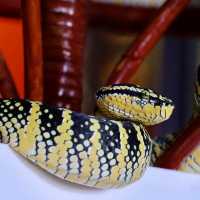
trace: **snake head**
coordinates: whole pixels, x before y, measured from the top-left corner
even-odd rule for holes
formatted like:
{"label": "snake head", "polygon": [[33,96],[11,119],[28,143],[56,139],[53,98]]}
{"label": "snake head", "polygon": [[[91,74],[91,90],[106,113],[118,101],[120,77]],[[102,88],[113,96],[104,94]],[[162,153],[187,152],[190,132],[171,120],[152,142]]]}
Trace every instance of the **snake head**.
{"label": "snake head", "polygon": [[163,96],[157,94],[152,90],[143,88],[137,85],[129,84],[117,84],[110,86],[101,88],[96,95],[97,100],[97,104],[101,112],[108,117],[111,117],[120,119],[136,121],[141,123],[145,125],[154,125],[162,122],[169,119],[174,109],[173,102],[169,99]]}

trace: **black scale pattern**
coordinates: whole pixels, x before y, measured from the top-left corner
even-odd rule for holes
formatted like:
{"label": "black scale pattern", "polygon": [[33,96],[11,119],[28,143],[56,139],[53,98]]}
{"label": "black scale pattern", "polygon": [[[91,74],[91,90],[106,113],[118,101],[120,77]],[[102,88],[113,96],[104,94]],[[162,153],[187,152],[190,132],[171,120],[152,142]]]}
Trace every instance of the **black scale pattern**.
{"label": "black scale pattern", "polygon": [[[108,163],[108,167],[109,174],[110,176],[112,167],[110,164],[110,160],[108,157],[108,153],[112,152],[113,154],[113,158],[111,158],[116,160],[116,164],[118,163],[117,158],[118,153],[116,153],[115,149],[119,149],[121,148],[120,141],[120,134],[118,125],[113,121],[109,121],[103,118],[99,121],[100,126],[101,140],[100,139],[101,148],[104,152],[104,156],[106,159],[106,163]],[[103,170],[102,169],[103,163],[100,162],[100,171],[101,169],[100,177],[102,177]],[[111,129],[113,131],[113,135],[110,134]],[[106,130],[106,126],[110,127],[108,128],[110,129]],[[114,144],[113,146],[110,144]],[[101,160],[101,157],[100,158]]]}
{"label": "black scale pattern", "polygon": [[[140,142],[137,137],[137,133],[138,134],[136,130],[135,129],[135,128],[132,123],[128,121],[124,121],[123,124],[124,129],[125,127],[127,134],[128,132],[128,141],[129,149],[127,146],[128,152],[128,156],[132,162],[132,169],[135,169],[134,168],[134,164],[137,163],[138,159],[140,155],[138,157],[137,152],[139,152],[139,146]],[[126,179],[128,174],[127,173],[127,169],[126,172],[125,179]],[[136,158],[134,162],[133,157],[135,157]],[[132,175],[133,175],[134,170],[133,170]],[[132,154],[130,153],[133,152]],[[136,147],[138,148],[135,148]],[[141,152],[140,153],[141,155]]]}
{"label": "black scale pattern", "polygon": [[[44,142],[45,142],[46,152],[46,157],[47,161],[48,159],[49,148],[56,145],[55,138],[61,134],[57,131],[57,127],[61,124],[63,119],[62,116],[62,110],[56,109],[58,108],[51,107],[44,105],[41,104],[40,106],[40,110],[41,114],[39,117],[40,121],[41,119],[40,129],[43,143]],[[36,155],[38,155],[38,150],[39,148],[38,143],[40,142],[36,141]],[[48,132],[50,136],[49,138],[45,138],[44,135],[45,132]],[[51,140],[53,144],[51,145],[50,145],[46,142],[49,140]],[[55,131],[55,134],[51,134],[52,130]],[[48,116],[52,115],[53,117],[51,118]],[[52,126],[48,126],[49,123]],[[46,112],[47,111],[49,112]]]}
{"label": "black scale pattern", "polygon": [[[73,112],[71,116],[71,120],[74,122],[72,128],[71,126],[71,130],[75,133],[71,136],[71,140],[73,143],[73,147],[72,147],[75,151],[75,153],[71,155],[69,152],[67,159],[70,160],[70,157],[75,154],[78,158],[78,163],[80,167],[78,168],[79,172],[79,174],[81,173],[81,169],[82,167],[81,163],[81,159],[79,155],[80,152],[76,148],[78,144],[83,144],[85,140],[89,140],[92,137],[93,133],[89,128],[92,124],[89,119],[90,119],[88,116],[81,113]],[[87,152],[91,144],[89,144],[89,146],[84,146],[83,151]],[[80,136],[81,134],[84,135],[84,138],[81,138]],[[70,170],[69,166],[71,162],[71,160],[68,166],[68,171]]]}
{"label": "black scale pattern", "polygon": [[[12,121],[13,118],[17,119],[17,123],[19,123],[21,128],[25,128],[25,127],[27,124],[27,118],[30,112],[31,107],[31,103],[29,101],[13,99],[12,99],[5,100],[7,99],[0,101],[0,114],[3,116],[0,116],[1,118],[1,120],[4,124],[3,119],[5,117],[9,119],[7,121],[12,123],[12,127],[14,130],[10,133],[7,135],[8,139],[8,144],[10,141],[10,135],[16,132],[18,140],[17,143],[19,146],[19,134],[18,136],[17,129],[14,125],[15,125]],[[4,127],[6,128],[7,132],[9,132],[9,127],[8,129],[5,125]],[[23,110],[19,110],[22,108],[23,108]],[[18,106],[17,103],[20,103]],[[23,124],[22,121],[22,120],[24,120]]]}

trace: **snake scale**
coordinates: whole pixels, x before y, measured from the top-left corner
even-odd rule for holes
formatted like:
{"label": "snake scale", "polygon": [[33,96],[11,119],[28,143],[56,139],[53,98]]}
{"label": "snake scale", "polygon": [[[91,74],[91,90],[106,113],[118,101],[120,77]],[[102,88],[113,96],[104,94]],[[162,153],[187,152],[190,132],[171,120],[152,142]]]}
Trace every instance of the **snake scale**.
{"label": "snake scale", "polygon": [[135,181],[141,177],[146,168],[150,164],[151,156],[152,142],[148,133],[143,125],[154,125],[166,120],[171,116],[174,108],[172,101],[156,93],[149,89],[144,89],[139,86],[133,85],[119,84],[101,88],[97,93],[97,104],[101,112],[106,117],[95,116],[91,116],[76,112],[63,108],[50,107],[39,102],[35,102],[27,100],[10,99],[0,100],[0,142],[9,144],[10,147],[37,165],[56,176],[71,182],[98,188],[103,188],[116,187],[128,184]]}

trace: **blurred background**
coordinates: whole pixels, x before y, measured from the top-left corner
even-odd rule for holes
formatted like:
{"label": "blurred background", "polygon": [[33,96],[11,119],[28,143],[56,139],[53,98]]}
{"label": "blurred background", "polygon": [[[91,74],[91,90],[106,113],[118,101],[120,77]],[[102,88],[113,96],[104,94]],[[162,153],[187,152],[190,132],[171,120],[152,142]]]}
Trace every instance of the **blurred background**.
{"label": "blurred background", "polygon": [[[146,87],[151,88],[173,100],[176,108],[173,117],[162,125],[154,129],[155,134],[163,134],[183,128],[192,115],[193,103],[193,85],[195,69],[200,62],[200,43],[199,39],[200,31],[198,25],[198,20],[196,16],[200,16],[200,0],[193,0],[185,15],[178,22],[174,24],[162,39],[151,52],[143,64],[132,79],[133,83]],[[135,38],[137,34],[140,34],[146,23],[146,18],[141,15],[141,19],[138,17],[134,24],[117,24],[116,21],[111,21],[104,19],[100,19],[94,13],[95,10],[88,11],[95,16],[89,23],[87,34],[87,42],[85,50],[84,84],[83,101],[82,107],[84,112],[91,113],[95,104],[94,95],[96,90],[101,86],[105,84],[108,77],[113,68],[123,53]],[[20,13],[20,1],[14,0],[0,0],[0,54],[1,58],[5,59],[16,85],[21,98],[24,96],[24,63],[23,36],[22,21]],[[163,4],[164,0],[93,0],[96,7],[100,4],[110,4],[122,6],[139,7],[144,7],[145,12],[151,12]]]}

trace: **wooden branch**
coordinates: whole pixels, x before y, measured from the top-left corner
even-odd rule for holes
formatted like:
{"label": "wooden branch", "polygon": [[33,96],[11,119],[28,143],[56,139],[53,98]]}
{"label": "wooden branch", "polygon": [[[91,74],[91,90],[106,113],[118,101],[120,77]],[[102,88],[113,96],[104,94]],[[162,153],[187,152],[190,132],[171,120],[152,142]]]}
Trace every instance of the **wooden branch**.
{"label": "wooden branch", "polygon": [[122,57],[122,58],[116,66],[111,74],[111,75],[108,81],[108,84],[118,83],[125,82],[129,82],[145,58],[152,49],[157,43],[160,39],[163,34],[167,29],[172,22],[188,4],[189,4],[190,0],[168,0],[159,10],[159,12],[155,19],[149,24],[142,34],[139,35],[128,50]]}
{"label": "wooden branch", "polygon": [[16,90],[15,84],[9,71],[5,61],[2,55],[0,55],[0,98],[18,98],[18,97],[17,88]]}
{"label": "wooden branch", "polygon": [[43,17],[43,39],[44,61],[45,74],[44,79],[44,101],[50,105],[66,107],[77,111],[81,111],[82,97],[82,90],[83,86],[82,75],[84,60],[84,55],[87,24],[87,18],[86,13],[87,5],[87,1],[83,0],[77,0],[73,1],[69,0],[57,0],[53,1],[49,0],[44,0],[42,5]]}
{"label": "wooden branch", "polygon": [[165,152],[164,153],[157,161],[155,164],[155,166],[163,168],[174,169],[178,169],[180,165],[184,158],[190,154],[200,143],[200,116],[197,116],[196,118],[192,120],[188,126],[183,132],[176,140],[170,148],[170,149]]}
{"label": "wooden branch", "polygon": [[24,47],[25,53],[25,97],[29,99],[34,100],[42,101],[43,99],[43,62],[42,47],[41,26],[41,9],[40,0],[33,0],[29,1],[26,0],[22,0],[23,25],[24,27],[24,36],[25,40],[24,43],[25,49]]}

